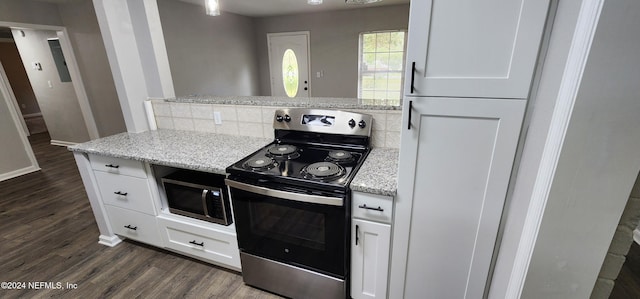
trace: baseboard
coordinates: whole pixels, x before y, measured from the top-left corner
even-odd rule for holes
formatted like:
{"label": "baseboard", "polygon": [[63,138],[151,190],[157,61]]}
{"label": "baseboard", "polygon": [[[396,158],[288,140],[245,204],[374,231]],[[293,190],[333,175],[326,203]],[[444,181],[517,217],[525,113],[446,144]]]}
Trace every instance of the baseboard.
{"label": "baseboard", "polygon": [[115,235],[111,237],[109,237],[105,235],[100,235],[99,237],[99,241],[98,243],[109,247],[113,247],[122,242],[122,239]]}
{"label": "baseboard", "polygon": [[633,239],[636,243],[640,245],[640,229],[636,228],[633,232]]}
{"label": "baseboard", "polygon": [[41,168],[34,166],[30,166],[28,167],[12,171],[7,173],[1,174],[0,175],[0,182],[3,181],[20,176],[31,173],[37,171],[39,171]]}
{"label": "baseboard", "polygon": [[79,144],[75,142],[71,142],[56,140],[51,140],[50,143],[51,145],[67,147],[68,146],[72,146],[77,144]]}

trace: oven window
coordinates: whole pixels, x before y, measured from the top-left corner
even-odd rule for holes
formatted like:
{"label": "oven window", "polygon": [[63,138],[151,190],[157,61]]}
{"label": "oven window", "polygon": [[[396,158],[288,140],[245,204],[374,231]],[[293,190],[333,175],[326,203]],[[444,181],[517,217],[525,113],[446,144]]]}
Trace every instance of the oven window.
{"label": "oven window", "polygon": [[288,207],[265,202],[253,202],[250,204],[251,224],[251,228],[254,234],[263,237],[269,237],[283,242],[317,250],[325,251],[325,218],[324,214],[316,212]]}

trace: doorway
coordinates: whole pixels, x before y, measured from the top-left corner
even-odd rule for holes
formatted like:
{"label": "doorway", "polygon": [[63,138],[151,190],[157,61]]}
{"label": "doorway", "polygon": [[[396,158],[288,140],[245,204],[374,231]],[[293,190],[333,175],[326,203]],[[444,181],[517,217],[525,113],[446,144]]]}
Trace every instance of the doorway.
{"label": "doorway", "polygon": [[26,72],[21,58],[18,49],[15,44],[10,28],[0,28],[0,59],[10,86],[17,103],[16,111],[22,115],[21,122],[24,130],[27,135],[43,133],[48,131],[34,92]]}
{"label": "doorway", "polygon": [[269,54],[269,63],[271,83],[271,95],[293,98],[296,97],[309,97],[311,94],[310,87],[309,36],[309,31],[299,32],[271,33],[267,34],[267,38]]}

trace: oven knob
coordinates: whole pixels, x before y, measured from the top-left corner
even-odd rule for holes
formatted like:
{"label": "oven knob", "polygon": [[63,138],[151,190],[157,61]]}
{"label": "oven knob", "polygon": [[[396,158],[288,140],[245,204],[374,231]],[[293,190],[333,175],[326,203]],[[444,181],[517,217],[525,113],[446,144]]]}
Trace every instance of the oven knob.
{"label": "oven knob", "polygon": [[281,122],[283,121],[283,117],[280,115],[276,115],[276,121]]}
{"label": "oven knob", "polygon": [[286,122],[290,122],[291,121],[291,117],[289,115],[285,114],[284,119]]}
{"label": "oven knob", "polygon": [[354,119],[350,119],[352,120],[349,120],[348,124],[351,128],[355,127],[356,123]]}
{"label": "oven knob", "polygon": [[365,128],[366,126],[366,122],[363,120],[361,120],[358,124],[359,127],[361,128]]}

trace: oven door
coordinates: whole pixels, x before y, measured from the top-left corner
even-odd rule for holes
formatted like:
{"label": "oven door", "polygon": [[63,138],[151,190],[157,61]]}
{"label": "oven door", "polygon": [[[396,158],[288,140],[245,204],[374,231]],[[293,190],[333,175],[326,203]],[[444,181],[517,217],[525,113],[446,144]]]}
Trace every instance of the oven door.
{"label": "oven door", "polygon": [[226,182],[230,189],[233,206],[239,245],[241,251],[250,254],[311,270],[335,277],[344,278],[347,261],[345,251],[347,245],[346,234],[348,224],[344,197],[321,196],[302,193],[292,192],[290,188],[286,191],[247,184],[227,179]]}

